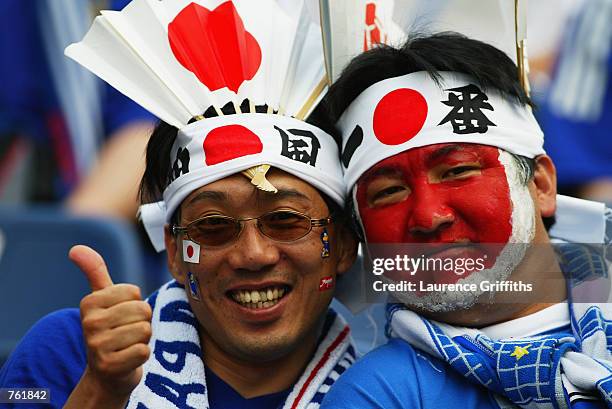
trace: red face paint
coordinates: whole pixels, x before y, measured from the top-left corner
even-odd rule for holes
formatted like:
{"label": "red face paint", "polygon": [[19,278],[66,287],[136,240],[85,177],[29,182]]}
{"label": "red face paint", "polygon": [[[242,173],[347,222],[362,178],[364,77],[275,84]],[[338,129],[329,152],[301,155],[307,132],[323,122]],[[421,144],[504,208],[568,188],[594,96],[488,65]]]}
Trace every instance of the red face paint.
{"label": "red face paint", "polygon": [[[368,243],[439,243],[443,244],[458,243],[507,243],[512,233],[512,207],[509,188],[504,166],[499,160],[499,150],[494,147],[464,143],[452,144],[439,144],[413,149],[383,160],[370,169],[360,180],[357,191],[357,202]],[[484,268],[491,268],[503,246],[493,246],[499,250],[489,256]],[[435,281],[457,282],[461,277],[451,273],[452,277],[436,277]]]}
{"label": "red face paint", "polygon": [[334,280],[332,276],[325,276],[327,277],[323,277],[320,281],[319,287],[319,291],[324,291],[332,289],[334,286]]}

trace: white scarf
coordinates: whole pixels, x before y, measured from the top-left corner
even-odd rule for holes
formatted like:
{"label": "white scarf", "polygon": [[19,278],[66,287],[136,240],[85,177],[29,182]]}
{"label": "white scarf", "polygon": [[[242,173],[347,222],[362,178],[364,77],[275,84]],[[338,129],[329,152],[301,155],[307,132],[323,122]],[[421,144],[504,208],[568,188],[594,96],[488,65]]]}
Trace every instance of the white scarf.
{"label": "white scarf", "polygon": [[[175,281],[171,281],[148,299],[153,306],[152,330],[153,334],[149,344],[152,351],[151,356],[144,365],[142,379],[130,396],[127,409],[209,408],[204,365],[201,354],[197,320],[191,310],[183,287]],[[330,310],[335,319],[326,335],[319,345],[311,361],[287,398],[282,409],[318,408],[321,401],[333,383],[355,360],[355,349],[350,338],[348,326],[340,316]]]}
{"label": "white scarf", "polygon": [[[612,408],[612,303],[600,303],[572,302],[572,294],[588,276],[602,277],[602,283],[607,283],[609,265],[606,261],[608,241],[603,248],[571,243],[558,244],[563,256],[564,271],[572,273],[568,276],[569,310],[572,332],[493,340],[477,329],[456,327],[426,319],[398,304],[390,304],[387,309],[389,336],[402,338],[413,346],[447,362],[449,366],[477,385],[483,386],[523,408],[560,409],[572,407],[572,391],[605,402],[607,408]],[[582,402],[584,408],[591,407]],[[607,222],[612,223],[612,217]]]}

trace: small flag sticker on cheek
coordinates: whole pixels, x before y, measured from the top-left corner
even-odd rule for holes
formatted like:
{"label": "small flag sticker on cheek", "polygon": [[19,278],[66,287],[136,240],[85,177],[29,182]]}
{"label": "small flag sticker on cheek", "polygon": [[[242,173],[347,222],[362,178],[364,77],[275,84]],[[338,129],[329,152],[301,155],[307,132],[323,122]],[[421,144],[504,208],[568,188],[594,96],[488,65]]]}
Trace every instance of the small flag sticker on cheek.
{"label": "small flag sticker on cheek", "polygon": [[328,277],[323,277],[320,281],[319,287],[319,291],[324,291],[332,289],[334,286],[334,280],[332,276],[326,276]]}
{"label": "small flag sticker on cheek", "polygon": [[183,240],[183,258],[185,262],[192,263],[199,263],[200,253],[200,247],[198,244],[188,240]]}

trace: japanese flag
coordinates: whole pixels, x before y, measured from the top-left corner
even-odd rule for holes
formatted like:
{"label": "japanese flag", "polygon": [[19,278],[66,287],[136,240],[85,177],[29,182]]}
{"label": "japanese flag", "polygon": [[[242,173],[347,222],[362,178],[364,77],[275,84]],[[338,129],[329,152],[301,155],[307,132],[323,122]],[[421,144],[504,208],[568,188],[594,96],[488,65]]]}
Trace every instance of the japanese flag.
{"label": "japanese flag", "polygon": [[197,243],[187,240],[183,240],[183,261],[190,263],[199,263],[200,253],[200,247]]}

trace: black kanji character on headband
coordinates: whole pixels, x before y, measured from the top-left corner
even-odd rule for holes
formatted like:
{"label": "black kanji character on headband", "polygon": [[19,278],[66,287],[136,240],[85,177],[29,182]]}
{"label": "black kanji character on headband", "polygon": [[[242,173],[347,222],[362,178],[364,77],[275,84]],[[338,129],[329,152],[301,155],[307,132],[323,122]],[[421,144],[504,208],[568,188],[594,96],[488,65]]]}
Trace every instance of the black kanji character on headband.
{"label": "black kanji character on headband", "polygon": [[187,148],[179,148],[177,152],[176,158],[174,162],[170,171],[170,176],[169,178],[171,182],[178,178],[180,176],[189,172],[189,168],[190,156],[189,152]]}
{"label": "black kanji character on headband", "polygon": [[484,109],[493,111],[495,109],[487,102],[488,96],[483,92],[475,84],[468,84],[470,85],[444,90],[449,92],[448,101],[440,101],[444,104],[453,108],[443,120],[437,125],[441,125],[450,121],[453,127],[453,132],[459,134],[484,133],[488,131],[488,126],[497,126],[486,117],[482,111]]}
{"label": "black kanji character on headband", "polygon": [[296,129],[289,129],[288,133],[276,126],[273,127],[279,131],[282,141],[282,146],[281,155],[289,158],[293,160],[308,164],[315,167],[318,153],[321,146],[316,136],[311,131]]}

